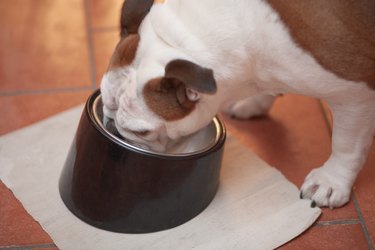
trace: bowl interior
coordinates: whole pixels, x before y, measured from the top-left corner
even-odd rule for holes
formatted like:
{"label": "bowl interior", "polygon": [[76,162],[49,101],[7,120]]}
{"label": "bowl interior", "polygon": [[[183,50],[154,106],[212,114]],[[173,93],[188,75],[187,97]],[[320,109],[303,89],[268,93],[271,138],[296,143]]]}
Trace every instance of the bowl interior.
{"label": "bowl interior", "polygon": [[111,139],[116,141],[126,148],[142,152],[165,156],[186,156],[198,154],[207,151],[218,143],[224,132],[224,127],[217,117],[214,118],[210,124],[193,134],[182,138],[177,141],[174,141],[168,148],[166,152],[159,152],[153,151],[135,143],[123,137],[117,130],[114,121],[103,115],[103,104],[101,99],[101,95],[98,95],[93,104],[92,109],[95,121],[99,126]]}

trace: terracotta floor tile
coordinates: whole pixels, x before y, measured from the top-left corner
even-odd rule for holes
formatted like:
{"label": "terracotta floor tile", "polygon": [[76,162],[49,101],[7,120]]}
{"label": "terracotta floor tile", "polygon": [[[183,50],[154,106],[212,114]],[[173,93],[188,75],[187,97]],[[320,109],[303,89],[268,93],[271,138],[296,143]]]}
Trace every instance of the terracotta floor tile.
{"label": "terracotta floor tile", "polygon": [[[267,117],[253,119],[249,121],[241,121],[235,120],[225,117],[226,124],[230,132],[237,137],[263,159],[267,162],[281,171],[288,179],[299,187],[301,186],[306,175],[314,168],[322,165],[329,156],[331,149],[330,136],[325,119],[322,113],[321,107],[318,101],[311,98],[294,95],[285,95],[278,98]],[[353,204],[350,203],[346,206],[332,211],[328,209],[324,209],[320,221],[326,221],[344,219],[358,219]]]}
{"label": "terracotta floor tile", "polygon": [[353,225],[340,225],[318,226],[311,228],[300,236],[292,241],[277,249],[280,250],[298,250],[302,249],[315,250],[357,250],[355,249],[361,250],[368,249],[368,245],[366,240],[362,232],[361,226],[358,223]]}
{"label": "terracotta floor tile", "polygon": [[271,165],[276,167],[282,171],[287,178],[297,185],[301,185],[306,174],[313,168],[322,165],[329,155],[331,146],[329,132],[327,128],[317,100],[310,98],[294,95],[285,95],[277,99],[268,116],[260,118],[256,118],[249,121],[241,121],[226,118],[226,125],[234,135],[238,136],[241,141],[248,146],[263,159]]}
{"label": "terracotta floor tile", "polygon": [[349,203],[344,206],[340,208],[337,208],[332,210],[328,208],[322,208],[322,213],[320,217],[319,218],[318,222],[336,221],[343,220],[358,220],[358,216],[353,202],[352,199]]}
{"label": "terracotta floor tile", "polygon": [[0,1],[0,66],[0,92],[12,92],[20,90],[27,90],[74,87],[81,86],[91,86],[90,71],[90,63],[84,5],[82,0],[72,0],[68,1],[62,0],[13,0],[11,1]]}
{"label": "terracotta floor tile", "polygon": [[332,118],[332,115],[328,105],[325,101],[321,101],[322,108],[326,115],[326,120],[328,123],[330,127],[331,129],[333,124]]}
{"label": "terracotta floor tile", "polygon": [[92,91],[81,91],[83,92],[38,94],[28,95],[6,96],[0,96],[0,107],[7,107],[0,109],[0,131],[0,135],[4,134],[32,123],[40,120],[57,113],[85,102],[87,98]]}
{"label": "terracotta floor tile", "polygon": [[116,29],[115,31],[97,32],[93,32],[93,46],[95,66],[96,72],[95,76],[97,84],[99,85],[101,81],[103,75],[107,70],[110,58],[119,39],[119,33]]}
{"label": "terracotta floor tile", "polygon": [[368,159],[364,167],[360,173],[355,184],[354,190],[359,204],[359,207],[363,216],[365,224],[369,232],[369,236],[370,236],[374,245],[375,245],[375,140],[374,140],[370,154]]}
{"label": "terracotta floor tile", "polygon": [[118,27],[120,22],[121,7],[124,0],[105,0],[107,1],[99,0],[89,0],[88,8],[90,16],[91,22],[91,28],[96,29],[109,28]]}
{"label": "terracotta floor tile", "polygon": [[9,189],[0,181],[0,246],[22,245],[39,244],[44,244],[53,243],[52,240],[47,233],[44,232],[39,223],[34,220],[26,211],[23,207],[21,203],[17,200]]}
{"label": "terracotta floor tile", "polygon": [[[375,242],[375,203],[374,205],[375,197],[375,184],[373,181],[375,174],[375,138],[373,144],[371,148],[369,156],[364,166],[357,179],[353,188],[359,203],[361,212],[364,214],[366,225],[370,232],[369,232],[373,242]],[[322,107],[326,114],[327,120],[332,130],[333,121],[332,123],[332,115],[327,104],[323,100]]]}

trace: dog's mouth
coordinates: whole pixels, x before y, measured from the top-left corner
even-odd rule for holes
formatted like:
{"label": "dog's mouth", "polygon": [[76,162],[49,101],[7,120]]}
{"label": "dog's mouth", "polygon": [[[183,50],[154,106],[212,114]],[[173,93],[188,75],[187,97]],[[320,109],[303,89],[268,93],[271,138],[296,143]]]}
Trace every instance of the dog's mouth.
{"label": "dog's mouth", "polygon": [[167,131],[163,132],[159,135],[155,137],[155,141],[153,141],[153,137],[149,137],[141,138],[139,135],[133,134],[127,129],[116,126],[115,115],[116,110],[107,110],[107,107],[102,103],[101,98],[97,98],[94,104],[94,116],[99,125],[104,131],[107,134],[118,143],[126,145],[136,150],[144,151],[145,153],[156,154],[166,156],[188,156],[206,151],[215,145],[223,135],[225,131],[222,124],[218,118],[214,118],[210,124],[196,132],[187,136],[181,137],[178,139],[172,139],[167,136]]}
{"label": "dog's mouth", "polygon": [[158,149],[154,149],[150,144],[146,144],[146,142],[142,143],[134,140],[129,139],[125,136],[120,133],[121,129],[118,129],[116,126],[115,120],[106,116],[104,116],[102,121],[104,126],[107,130],[110,133],[124,142],[128,144],[130,144],[138,148],[149,150],[162,151],[159,146]]}
{"label": "dog's mouth", "polygon": [[138,140],[129,139],[126,133],[121,133],[122,129],[121,128],[117,128],[115,120],[105,116],[103,116],[103,120],[102,122],[106,130],[114,136],[120,140],[137,148],[158,153],[166,154],[171,155],[190,154],[194,152],[198,152],[213,139],[211,135],[208,134],[206,129],[203,129],[191,135],[179,138],[180,139],[166,141],[165,143],[145,141],[140,139]]}
{"label": "dog's mouth", "polygon": [[133,134],[127,130],[120,127],[116,126],[116,122],[114,119],[104,116],[102,121],[104,126],[107,131],[125,143],[130,144],[138,148],[159,153],[171,153],[175,152],[175,148],[185,139],[177,140],[167,140],[163,142],[159,141],[151,141],[145,140]]}

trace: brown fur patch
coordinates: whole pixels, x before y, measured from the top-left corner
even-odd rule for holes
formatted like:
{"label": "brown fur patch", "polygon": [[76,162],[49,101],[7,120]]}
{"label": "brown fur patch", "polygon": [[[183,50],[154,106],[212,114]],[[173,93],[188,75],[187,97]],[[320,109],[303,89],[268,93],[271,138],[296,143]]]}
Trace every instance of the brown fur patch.
{"label": "brown fur patch", "polygon": [[117,45],[111,58],[109,66],[109,70],[120,67],[126,66],[130,64],[134,60],[139,42],[140,38],[138,34],[131,34],[121,39]]}
{"label": "brown fur patch", "polygon": [[214,80],[213,70],[207,68],[201,67],[201,66],[189,61],[180,59],[170,61],[165,68],[165,76],[170,79],[171,78],[175,79],[185,84],[186,87],[196,90],[202,93],[206,93],[213,94],[216,92],[217,88],[215,78]]}
{"label": "brown fur patch", "polygon": [[143,96],[146,103],[149,108],[155,113],[159,116],[168,121],[177,120],[183,118],[189,114],[193,111],[195,107],[195,103],[190,101],[186,96],[186,90],[184,84],[178,80],[166,78],[157,78],[149,81],[145,86],[143,90]]}
{"label": "brown fur patch", "polygon": [[312,54],[315,59],[325,68],[339,76],[349,80],[366,82],[371,88],[375,89],[375,1],[371,0],[267,0],[279,15],[281,19],[289,29],[291,35],[297,44]]}
{"label": "brown fur patch", "polygon": [[125,0],[122,7],[121,12],[120,22],[121,26],[121,37],[126,37],[127,35],[132,34],[138,33],[138,29],[140,25],[144,18],[148,13],[153,4],[153,0]]}

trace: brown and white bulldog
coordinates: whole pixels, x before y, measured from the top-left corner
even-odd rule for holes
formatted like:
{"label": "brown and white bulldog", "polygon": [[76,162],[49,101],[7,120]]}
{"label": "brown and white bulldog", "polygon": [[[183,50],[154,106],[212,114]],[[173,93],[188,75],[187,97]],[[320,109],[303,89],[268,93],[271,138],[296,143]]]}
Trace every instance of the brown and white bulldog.
{"label": "brown and white bulldog", "polygon": [[223,110],[233,116],[244,119],[267,112],[277,95],[284,93],[297,93],[327,100],[333,114],[332,154],[322,167],[315,169],[307,176],[301,190],[302,197],[310,199],[319,206],[339,207],[349,201],[352,185],[366,158],[373,139],[375,126],[375,0],[266,0],[167,0],[160,4],[153,4],[153,0],[126,0],[122,8],[121,25],[121,38],[113,54],[108,69],[103,78],[101,86],[105,114],[115,120],[116,127],[123,136],[142,144],[150,145],[154,150],[163,151],[168,147],[169,142],[193,133],[206,126],[219,111]]}

